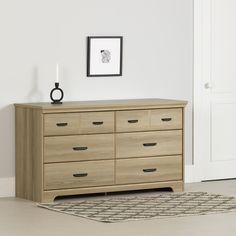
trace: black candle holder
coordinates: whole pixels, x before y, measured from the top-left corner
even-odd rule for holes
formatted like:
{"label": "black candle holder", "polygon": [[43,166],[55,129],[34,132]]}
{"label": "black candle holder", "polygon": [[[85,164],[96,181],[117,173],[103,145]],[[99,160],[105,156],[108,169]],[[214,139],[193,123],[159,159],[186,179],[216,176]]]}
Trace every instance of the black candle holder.
{"label": "black candle holder", "polygon": [[[59,82],[56,82],[55,84],[55,88],[52,89],[50,93],[50,97],[52,101],[51,104],[62,104],[62,102],[61,102],[64,96],[64,93],[62,89],[60,88],[59,87]],[[55,91],[59,91],[61,93],[61,97],[59,99],[55,99],[53,98],[53,94]]]}

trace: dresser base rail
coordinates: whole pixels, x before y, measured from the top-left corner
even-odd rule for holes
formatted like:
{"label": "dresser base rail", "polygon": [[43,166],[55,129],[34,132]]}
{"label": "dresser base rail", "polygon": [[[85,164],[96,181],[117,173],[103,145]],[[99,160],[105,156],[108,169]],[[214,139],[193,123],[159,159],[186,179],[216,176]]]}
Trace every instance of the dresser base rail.
{"label": "dresser base rail", "polygon": [[110,186],[90,187],[71,189],[65,189],[48,191],[44,191],[43,194],[42,202],[47,203],[53,202],[56,197],[61,196],[66,196],[84,194],[100,193],[124,191],[138,190],[151,189],[166,188],[170,188],[175,192],[182,192],[184,189],[184,185],[183,181],[169,181],[167,182],[143,183],[135,184],[115,185]]}

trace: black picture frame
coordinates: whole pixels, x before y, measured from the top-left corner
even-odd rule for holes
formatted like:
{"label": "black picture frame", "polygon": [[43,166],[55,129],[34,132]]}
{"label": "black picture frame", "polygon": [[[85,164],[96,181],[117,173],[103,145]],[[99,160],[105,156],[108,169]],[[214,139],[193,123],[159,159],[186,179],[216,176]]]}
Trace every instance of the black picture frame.
{"label": "black picture frame", "polygon": [[[118,76],[122,76],[122,71],[123,67],[122,62],[123,64],[123,36],[88,36],[87,39],[87,77],[109,77]],[[116,73],[91,73],[92,64],[91,59],[92,59],[91,54],[91,47],[94,39],[95,40],[101,40],[103,39],[108,39],[113,40],[111,39],[119,40],[119,59],[117,63],[120,63],[119,64],[115,65],[120,67]],[[103,51],[105,50],[101,50],[101,52]]]}

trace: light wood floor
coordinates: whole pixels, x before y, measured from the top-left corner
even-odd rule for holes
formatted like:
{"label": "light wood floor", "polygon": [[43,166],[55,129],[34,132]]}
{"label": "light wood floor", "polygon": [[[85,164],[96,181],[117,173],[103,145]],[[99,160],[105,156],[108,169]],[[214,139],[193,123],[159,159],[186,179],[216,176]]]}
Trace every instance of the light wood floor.
{"label": "light wood floor", "polygon": [[[0,236],[7,236],[68,236],[72,235],[85,236],[149,236],[206,236],[236,236],[236,212],[230,213],[218,214],[202,216],[197,216],[163,219],[138,221],[108,224],[110,223],[101,223],[64,214],[54,212],[36,207],[34,203],[14,198],[0,198]],[[236,197],[236,180],[230,180],[226,181],[219,181],[199,183],[189,184],[186,185],[186,191],[204,191],[229,195]],[[134,194],[153,194],[153,192],[136,193]],[[99,198],[102,196],[95,196],[95,198]]]}

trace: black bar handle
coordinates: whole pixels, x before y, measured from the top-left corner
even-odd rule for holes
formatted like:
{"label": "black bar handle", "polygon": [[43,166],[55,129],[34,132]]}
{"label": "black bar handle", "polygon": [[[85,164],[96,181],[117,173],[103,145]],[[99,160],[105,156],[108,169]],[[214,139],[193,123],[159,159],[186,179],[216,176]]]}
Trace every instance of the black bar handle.
{"label": "black bar handle", "polygon": [[88,149],[88,147],[73,147],[73,150],[76,151],[83,151]]}
{"label": "black bar handle", "polygon": [[156,146],[158,144],[156,143],[144,143],[143,146],[146,147]]}
{"label": "black bar handle", "polygon": [[96,121],[98,122],[92,122],[94,126],[95,125],[101,125],[105,122],[101,121]]}
{"label": "black bar handle", "polygon": [[128,120],[128,123],[138,123],[138,122],[137,118],[136,120]]}
{"label": "black bar handle", "polygon": [[68,125],[68,123],[57,123],[56,125],[59,127],[63,127]]}
{"label": "black bar handle", "polygon": [[147,173],[150,172],[156,172],[158,170],[155,168],[151,168],[147,169],[143,169],[143,172]]}
{"label": "black bar handle", "polygon": [[88,173],[77,173],[72,175],[75,177],[84,177],[88,176]]}
{"label": "black bar handle", "polygon": [[167,122],[172,120],[172,118],[163,118],[161,119],[163,122]]}

